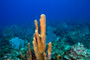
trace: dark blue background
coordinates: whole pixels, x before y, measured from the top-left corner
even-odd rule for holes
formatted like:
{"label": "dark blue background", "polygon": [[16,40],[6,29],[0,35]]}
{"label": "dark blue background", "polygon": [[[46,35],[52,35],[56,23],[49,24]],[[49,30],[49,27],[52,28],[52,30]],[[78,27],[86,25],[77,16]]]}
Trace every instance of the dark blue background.
{"label": "dark blue background", "polygon": [[89,21],[90,19],[90,0],[0,0],[0,27],[2,27],[15,24],[21,25],[25,24],[29,24],[33,23],[34,20],[37,19],[39,20],[41,14],[44,13],[46,15],[47,21],[48,22],[52,21],[52,22],[56,23],[54,22],[65,20],[70,20],[68,19],[73,20],[77,20],[77,21],[79,20],[84,21],[82,20],[86,21],[85,20]]}

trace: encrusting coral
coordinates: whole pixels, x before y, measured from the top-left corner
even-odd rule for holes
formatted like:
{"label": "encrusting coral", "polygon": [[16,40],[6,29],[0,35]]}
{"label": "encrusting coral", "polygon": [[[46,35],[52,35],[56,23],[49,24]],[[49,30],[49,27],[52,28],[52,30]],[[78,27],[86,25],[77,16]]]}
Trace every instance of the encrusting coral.
{"label": "encrusting coral", "polygon": [[84,47],[85,46],[81,43],[79,43],[73,46],[67,51],[65,52],[64,59],[69,60],[90,60],[90,51]]}

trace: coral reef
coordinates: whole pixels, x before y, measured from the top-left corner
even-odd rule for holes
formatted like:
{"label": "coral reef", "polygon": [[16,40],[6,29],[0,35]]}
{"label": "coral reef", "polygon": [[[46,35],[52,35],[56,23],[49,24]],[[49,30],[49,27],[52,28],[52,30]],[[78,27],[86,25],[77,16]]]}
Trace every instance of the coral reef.
{"label": "coral reef", "polygon": [[90,60],[90,51],[88,49],[84,48],[83,44],[79,43],[71,47],[71,49],[69,49],[69,50],[65,52],[64,59],[71,60]]}
{"label": "coral reef", "polygon": [[27,39],[28,41],[33,40],[31,38],[33,34],[34,31],[29,27],[25,28],[27,27],[21,27],[17,25],[12,25],[14,26],[6,27],[3,32],[3,36],[8,39],[10,39],[14,37],[18,37],[22,39]]}
{"label": "coral reef", "polygon": [[[3,36],[0,36],[4,38],[0,38],[0,52],[1,52],[0,56],[0,60],[11,60],[9,59],[14,60],[90,60],[90,31],[89,27],[86,25],[85,24],[71,25],[66,22],[65,22],[61,24],[57,24],[58,27],[54,27],[51,25],[49,24],[46,28],[46,18],[44,14],[42,14],[40,18],[40,29],[37,21],[37,20],[34,21],[36,29],[35,30],[35,34],[33,28],[32,26],[32,28],[28,27],[29,28],[19,27],[18,25],[14,25],[10,27],[6,27],[4,31],[3,32]],[[46,31],[47,29],[47,33]]]}

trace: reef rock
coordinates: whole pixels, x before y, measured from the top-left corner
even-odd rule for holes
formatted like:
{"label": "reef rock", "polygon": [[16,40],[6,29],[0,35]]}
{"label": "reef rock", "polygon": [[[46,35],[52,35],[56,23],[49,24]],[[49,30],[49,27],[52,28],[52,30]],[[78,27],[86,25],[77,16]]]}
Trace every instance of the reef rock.
{"label": "reef rock", "polygon": [[90,60],[90,51],[88,49],[84,48],[83,44],[79,43],[73,46],[72,47],[72,48],[67,51],[66,52],[64,55],[64,59],[71,60]]}

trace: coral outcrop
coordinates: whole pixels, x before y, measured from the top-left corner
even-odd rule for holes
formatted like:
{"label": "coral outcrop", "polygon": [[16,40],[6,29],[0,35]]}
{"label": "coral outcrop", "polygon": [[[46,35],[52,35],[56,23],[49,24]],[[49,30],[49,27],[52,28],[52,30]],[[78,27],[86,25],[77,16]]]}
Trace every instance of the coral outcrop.
{"label": "coral outcrop", "polygon": [[90,51],[88,49],[84,48],[84,45],[80,43],[77,44],[71,47],[72,48],[67,51],[66,52],[64,56],[64,59],[71,60],[90,60]]}

